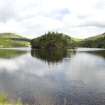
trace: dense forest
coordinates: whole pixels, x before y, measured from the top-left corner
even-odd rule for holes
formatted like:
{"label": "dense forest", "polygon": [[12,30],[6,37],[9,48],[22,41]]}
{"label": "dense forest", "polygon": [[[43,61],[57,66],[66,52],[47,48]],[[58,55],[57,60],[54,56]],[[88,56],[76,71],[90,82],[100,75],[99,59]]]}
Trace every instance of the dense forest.
{"label": "dense forest", "polygon": [[48,33],[43,35],[40,37],[36,38],[31,41],[32,48],[37,48],[38,49],[43,48],[47,49],[54,48],[74,48],[76,45],[76,41],[72,38],[64,34],[55,32],[48,32]]}

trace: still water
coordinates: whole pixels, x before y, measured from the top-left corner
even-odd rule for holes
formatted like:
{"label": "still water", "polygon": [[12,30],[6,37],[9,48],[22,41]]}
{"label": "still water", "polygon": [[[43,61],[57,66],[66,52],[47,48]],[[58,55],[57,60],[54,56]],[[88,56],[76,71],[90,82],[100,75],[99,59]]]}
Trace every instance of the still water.
{"label": "still water", "polygon": [[75,51],[68,49],[68,51],[62,51],[58,50],[54,51],[44,51],[25,49],[0,49],[0,92],[1,94],[5,94],[7,95],[9,100],[14,102],[18,100],[20,100],[23,104],[24,105],[73,105],[105,105],[105,52],[102,48],[102,50],[88,49],[83,50],[85,49],[79,49]]}

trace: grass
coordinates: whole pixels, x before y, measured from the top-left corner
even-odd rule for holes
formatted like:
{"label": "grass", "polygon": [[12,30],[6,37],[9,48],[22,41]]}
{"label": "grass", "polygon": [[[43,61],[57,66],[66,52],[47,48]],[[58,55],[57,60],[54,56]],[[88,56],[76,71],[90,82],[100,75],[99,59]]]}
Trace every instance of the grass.
{"label": "grass", "polygon": [[17,47],[26,47],[30,45],[29,41],[25,41],[27,40],[28,40],[28,39],[14,33],[0,33],[0,48],[4,48]]}
{"label": "grass", "polygon": [[0,105],[22,105],[21,102],[13,103],[9,102],[5,102],[5,103],[0,102]]}
{"label": "grass", "polygon": [[17,47],[25,47],[29,46],[29,43],[24,41],[20,41],[12,40],[9,38],[0,38],[0,48],[4,48]]}
{"label": "grass", "polygon": [[8,98],[8,96],[1,93],[0,96],[0,105],[22,105],[20,101],[14,102],[16,103],[11,103]]}
{"label": "grass", "polygon": [[16,104],[12,103],[14,104],[8,103],[3,103],[5,104],[0,103],[0,105],[23,105],[21,104]]}

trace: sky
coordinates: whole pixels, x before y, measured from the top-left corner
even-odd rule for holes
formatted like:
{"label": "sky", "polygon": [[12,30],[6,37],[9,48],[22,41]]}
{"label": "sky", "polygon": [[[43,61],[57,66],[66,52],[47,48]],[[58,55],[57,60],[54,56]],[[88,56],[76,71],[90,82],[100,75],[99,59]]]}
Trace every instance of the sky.
{"label": "sky", "polygon": [[26,37],[31,38],[37,37],[49,31],[61,32],[71,36],[74,37],[80,38],[84,38],[92,36],[103,33],[105,32],[105,0],[0,0],[0,33],[5,32],[11,32],[15,33],[20,34]]}

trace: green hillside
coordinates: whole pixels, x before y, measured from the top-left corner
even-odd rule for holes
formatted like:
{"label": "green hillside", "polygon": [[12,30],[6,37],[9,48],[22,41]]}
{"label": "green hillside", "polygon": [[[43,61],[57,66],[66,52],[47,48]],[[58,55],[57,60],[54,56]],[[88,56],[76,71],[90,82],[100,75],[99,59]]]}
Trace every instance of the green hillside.
{"label": "green hillside", "polygon": [[92,37],[87,38],[81,41],[80,41],[78,46],[84,47],[97,48],[105,48],[105,33]]}
{"label": "green hillside", "polygon": [[19,35],[17,35],[13,33],[0,33],[0,48],[5,48],[9,47],[7,48],[12,47],[24,47],[29,46],[30,42],[29,44],[29,40]]}
{"label": "green hillside", "polygon": [[21,38],[23,37],[14,33],[0,33],[0,38]]}

